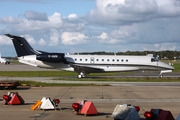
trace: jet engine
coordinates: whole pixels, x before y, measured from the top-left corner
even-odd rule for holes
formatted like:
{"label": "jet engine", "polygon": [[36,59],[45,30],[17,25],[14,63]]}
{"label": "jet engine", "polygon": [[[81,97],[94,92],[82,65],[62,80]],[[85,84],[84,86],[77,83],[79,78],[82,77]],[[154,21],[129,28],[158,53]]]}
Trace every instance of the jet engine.
{"label": "jet engine", "polygon": [[55,63],[61,62],[66,63],[66,61],[64,57],[64,54],[62,53],[44,53],[42,54],[36,55],[36,59],[39,60],[47,62],[57,62]]}

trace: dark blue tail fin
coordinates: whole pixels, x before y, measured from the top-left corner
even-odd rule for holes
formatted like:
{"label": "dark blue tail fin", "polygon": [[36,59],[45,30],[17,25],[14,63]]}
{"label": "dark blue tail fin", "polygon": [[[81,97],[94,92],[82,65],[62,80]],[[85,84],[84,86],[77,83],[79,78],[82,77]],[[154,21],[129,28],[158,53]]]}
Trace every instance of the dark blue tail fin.
{"label": "dark blue tail fin", "polygon": [[9,34],[5,34],[6,36],[11,38],[13,42],[16,52],[18,56],[19,57],[28,55],[32,55],[37,54],[35,55],[39,54],[39,51],[34,50],[31,46],[27,41],[25,38],[18,36],[11,35]]}

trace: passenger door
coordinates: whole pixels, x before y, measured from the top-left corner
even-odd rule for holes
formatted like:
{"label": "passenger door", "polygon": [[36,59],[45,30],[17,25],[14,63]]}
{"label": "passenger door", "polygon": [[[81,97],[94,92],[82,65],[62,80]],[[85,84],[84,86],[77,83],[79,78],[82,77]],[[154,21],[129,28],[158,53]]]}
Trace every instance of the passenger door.
{"label": "passenger door", "polygon": [[90,59],[90,63],[93,64],[94,64],[94,57],[91,57]]}

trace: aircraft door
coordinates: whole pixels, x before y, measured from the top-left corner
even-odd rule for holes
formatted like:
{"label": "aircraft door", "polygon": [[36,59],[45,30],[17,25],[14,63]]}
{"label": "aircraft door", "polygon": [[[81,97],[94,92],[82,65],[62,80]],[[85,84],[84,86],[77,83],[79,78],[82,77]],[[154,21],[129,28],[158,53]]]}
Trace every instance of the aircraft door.
{"label": "aircraft door", "polygon": [[91,57],[90,59],[90,63],[93,64],[94,64],[94,57]]}

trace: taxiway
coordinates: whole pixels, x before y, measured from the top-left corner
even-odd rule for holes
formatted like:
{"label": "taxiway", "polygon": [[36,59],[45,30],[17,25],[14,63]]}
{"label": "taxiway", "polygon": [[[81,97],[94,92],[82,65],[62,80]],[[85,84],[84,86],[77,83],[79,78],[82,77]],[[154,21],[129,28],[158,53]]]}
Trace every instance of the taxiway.
{"label": "taxiway", "polygon": [[[140,110],[139,114],[143,120],[145,119],[143,115],[145,111],[149,111],[152,108],[160,108],[165,110],[169,110],[173,115],[175,119],[180,112],[179,107],[180,109],[180,97],[179,93],[180,89],[180,82],[165,82],[146,83],[140,82],[136,83],[136,82],[132,83],[126,82],[121,83],[115,82],[109,82],[110,86],[86,86],[76,87],[72,86],[66,87],[42,87],[20,86],[14,90],[7,90],[9,89],[0,90],[0,96],[2,96],[10,91],[19,93],[25,101],[25,105],[5,105],[1,104],[0,111],[0,119],[5,120],[15,120],[13,119],[22,120],[55,120],[59,119],[64,120],[107,120],[112,120],[111,115],[114,109],[117,104],[127,104],[127,103],[132,105],[139,106],[141,110]],[[88,100],[93,102],[97,109],[100,115],[94,116],[73,115],[72,111],[72,106],[71,108],[72,103],[76,102],[79,100]],[[34,111],[31,110],[31,106],[38,100],[43,98],[41,97],[59,98],[60,102],[59,106],[63,109],[61,110],[54,111],[54,110],[45,111],[38,109]],[[51,79],[49,78],[42,78],[36,77],[38,78],[28,78],[31,79],[36,79],[42,81],[52,82]],[[12,70],[18,70],[23,68],[17,67],[8,65]],[[32,69],[27,66],[23,66],[25,71],[25,69],[29,70],[36,69],[33,67]],[[2,68],[7,65],[0,65],[0,71]],[[67,81],[60,81],[63,82],[69,82]],[[20,79],[19,77],[14,79]],[[27,77],[22,79],[28,79]],[[2,98],[0,101],[2,104]],[[68,81],[73,82],[74,81]],[[58,81],[53,81],[54,82]]]}

